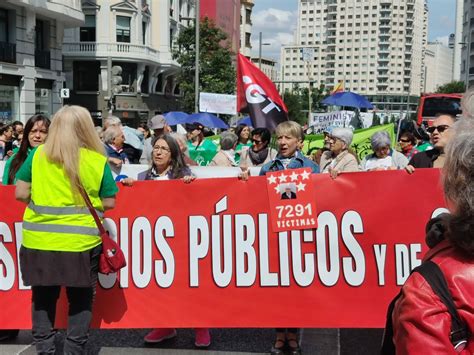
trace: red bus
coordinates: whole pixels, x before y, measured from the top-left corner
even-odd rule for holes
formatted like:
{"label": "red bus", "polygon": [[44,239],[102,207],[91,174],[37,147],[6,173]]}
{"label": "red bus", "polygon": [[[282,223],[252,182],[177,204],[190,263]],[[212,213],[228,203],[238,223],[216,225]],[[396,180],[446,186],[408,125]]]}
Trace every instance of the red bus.
{"label": "red bus", "polygon": [[461,114],[461,102],[462,94],[422,94],[418,108],[417,117],[417,122],[419,125],[423,123],[428,126],[431,126],[433,120],[436,114],[443,113],[451,114],[455,116]]}

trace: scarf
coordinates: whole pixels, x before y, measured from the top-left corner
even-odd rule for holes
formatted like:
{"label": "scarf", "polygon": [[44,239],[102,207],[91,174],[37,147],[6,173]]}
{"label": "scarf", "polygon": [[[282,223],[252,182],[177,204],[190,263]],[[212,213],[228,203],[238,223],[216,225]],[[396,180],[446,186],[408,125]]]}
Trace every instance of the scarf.
{"label": "scarf", "polygon": [[268,147],[264,147],[266,148],[259,150],[261,151],[256,152],[251,149],[249,149],[249,156],[251,160],[254,165],[259,165],[263,163],[267,157],[269,153],[269,151]]}

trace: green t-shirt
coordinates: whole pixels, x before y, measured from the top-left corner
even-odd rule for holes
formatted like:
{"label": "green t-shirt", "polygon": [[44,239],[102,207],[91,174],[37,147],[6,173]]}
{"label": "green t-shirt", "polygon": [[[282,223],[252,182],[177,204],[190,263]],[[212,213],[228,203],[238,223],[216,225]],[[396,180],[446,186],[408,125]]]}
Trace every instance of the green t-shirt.
{"label": "green t-shirt", "polygon": [[[118,193],[118,188],[113,178],[112,173],[109,166],[106,162],[99,192],[99,198],[106,198],[113,197]],[[36,152],[37,148],[34,148],[30,153],[25,161],[20,168],[15,176],[16,180],[19,180],[30,183],[32,182],[32,165],[33,157]]]}
{"label": "green t-shirt", "polygon": [[[10,168],[12,162],[18,151],[18,148],[15,148],[13,155],[7,160],[5,164],[4,169],[2,180],[2,184],[4,185],[8,185],[8,181]],[[14,179],[13,184],[15,184],[16,180],[17,179]],[[31,149],[29,149],[28,154],[31,152]]]}

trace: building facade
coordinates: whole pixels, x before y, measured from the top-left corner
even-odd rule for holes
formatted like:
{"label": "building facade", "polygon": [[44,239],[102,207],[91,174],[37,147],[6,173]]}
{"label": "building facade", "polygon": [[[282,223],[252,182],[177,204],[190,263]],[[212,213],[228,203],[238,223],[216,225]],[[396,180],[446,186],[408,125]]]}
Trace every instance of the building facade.
{"label": "building facade", "polygon": [[[298,7],[299,15],[294,45],[281,47],[281,68],[282,80],[298,83],[300,87],[307,86],[309,82],[317,86],[323,84],[329,90],[342,81],[344,89],[352,91],[368,96],[372,101],[384,106],[383,101],[388,101],[393,109],[393,100],[401,104],[408,96],[419,96],[423,89],[424,81],[424,57],[427,41],[427,5],[425,0],[300,0]],[[283,88],[290,89],[292,84],[285,83]],[[413,105],[417,99],[412,99]]]}
{"label": "building facade", "polygon": [[463,17],[462,42],[461,67],[460,80],[465,82],[467,89],[474,85],[474,37],[472,33],[474,30],[474,0],[464,0],[463,9]]}
{"label": "building facade", "polygon": [[274,60],[270,58],[266,58],[252,57],[251,60],[258,68],[259,66],[261,70],[271,81],[275,82],[279,80],[279,74],[277,66],[277,61]]}
{"label": "building facade", "polygon": [[63,72],[62,59],[62,47],[64,28],[71,27],[78,27],[84,23],[84,17],[79,0],[49,0],[45,1],[27,0],[5,0],[0,3],[0,120],[8,122],[15,120],[20,120],[24,122],[35,113],[41,113],[50,116],[62,106],[60,91],[66,78]]}
{"label": "building facade", "polygon": [[102,119],[108,115],[110,111],[121,119],[125,125],[135,126],[142,122],[146,122],[155,114],[172,110],[177,108],[180,95],[177,79],[180,67],[172,58],[172,50],[180,30],[187,26],[195,14],[194,2],[190,0],[98,0],[81,2],[86,22],[80,27],[65,31],[63,48],[64,68],[71,96],[68,102],[81,105],[89,109],[97,125],[102,124]]}
{"label": "building facade", "polygon": [[254,4],[254,0],[241,0],[240,26],[240,53],[247,57],[250,57],[252,48],[251,44],[252,22],[251,18],[252,16],[252,11]]}
{"label": "building facade", "polygon": [[428,43],[425,55],[425,83],[423,92],[428,93],[432,93],[436,91],[438,87],[452,81],[453,79],[453,50],[438,42]]}

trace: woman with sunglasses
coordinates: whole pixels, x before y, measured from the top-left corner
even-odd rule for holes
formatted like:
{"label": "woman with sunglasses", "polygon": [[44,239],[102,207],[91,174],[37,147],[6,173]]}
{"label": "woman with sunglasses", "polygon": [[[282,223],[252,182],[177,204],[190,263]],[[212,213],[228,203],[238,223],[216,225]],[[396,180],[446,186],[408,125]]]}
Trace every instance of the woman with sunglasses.
{"label": "woman with sunglasses", "polygon": [[417,141],[415,137],[412,133],[407,131],[401,134],[398,142],[401,150],[401,153],[405,155],[409,160],[416,154],[419,152],[416,148],[415,149]]}

